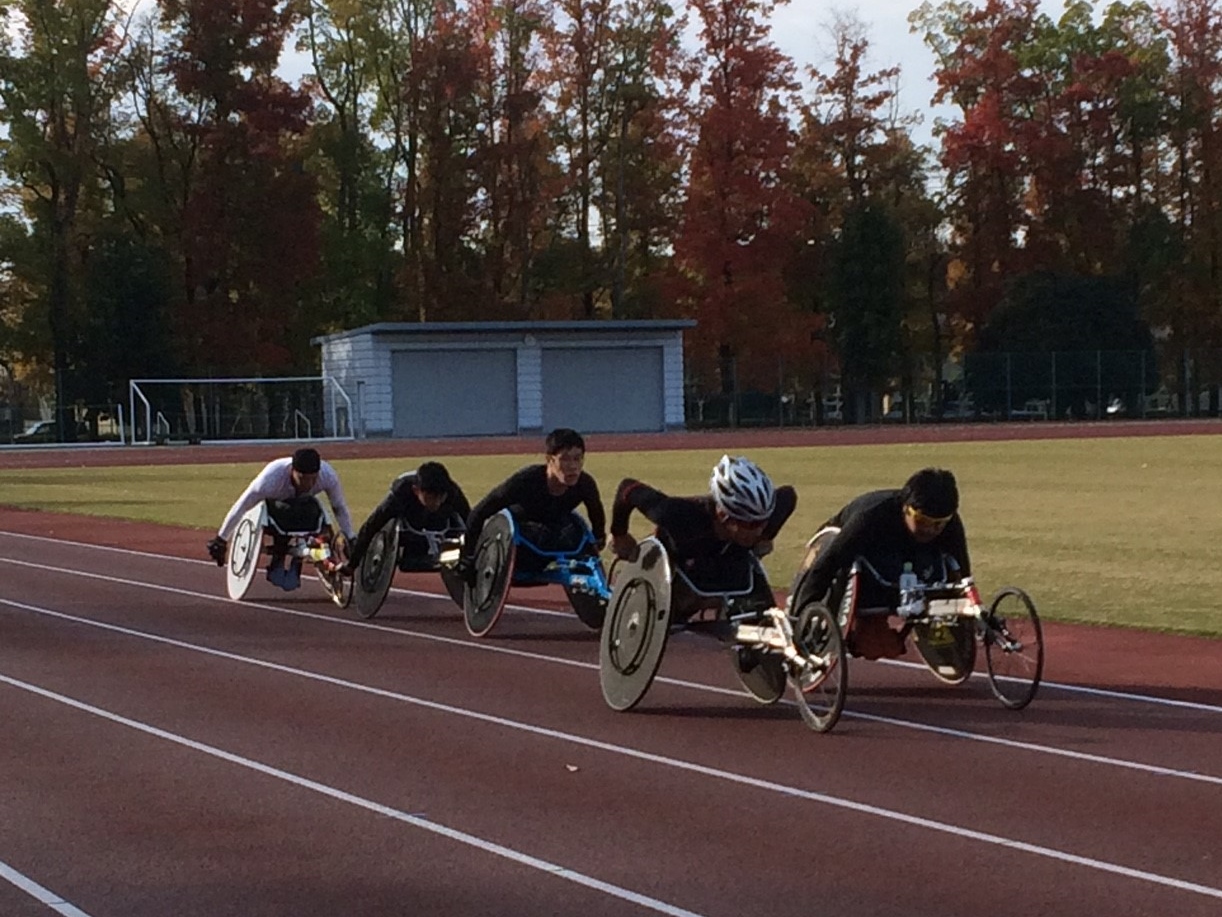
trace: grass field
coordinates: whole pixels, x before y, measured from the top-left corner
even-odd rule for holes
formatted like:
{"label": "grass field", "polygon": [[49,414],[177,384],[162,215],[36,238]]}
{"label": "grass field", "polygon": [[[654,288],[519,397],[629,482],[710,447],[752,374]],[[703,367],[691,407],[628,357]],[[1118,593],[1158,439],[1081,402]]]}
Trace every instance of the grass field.
{"label": "grass field", "polygon": [[[798,508],[766,563],[774,585],[787,586],[806,540],[825,519],[856,494],[874,488],[899,486],[910,472],[927,465],[947,466],[957,474],[976,578],[986,595],[1004,584],[1021,585],[1031,593],[1047,619],[1122,625],[1222,637],[1222,472],[1219,468],[1220,435],[1099,439],[753,449],[748,453],[780,483],[794,483],[799,493]],[[261,464],[210,464],[0,471],[0,504],[33,509],[111,516],[213,529]],[[700,493],[720,452],[705,450],[589,454],[586,468],[598,479],[607,509],[619,479],[630,474],[675,495]],[[336,461],[358,525],[383,495],[391,478],[429,457]],[[446,457],[445,462],[473,501],[531,458],[521,456]],[[649,525],[634,515],[634,532],[645,533]]]}

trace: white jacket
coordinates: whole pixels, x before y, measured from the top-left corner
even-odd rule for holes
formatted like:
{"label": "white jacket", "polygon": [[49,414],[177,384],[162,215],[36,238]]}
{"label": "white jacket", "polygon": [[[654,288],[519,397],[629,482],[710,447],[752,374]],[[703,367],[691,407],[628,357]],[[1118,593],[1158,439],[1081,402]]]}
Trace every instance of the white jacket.
{"label": "white jacket", "polygon": [[[267,500],[284,500],[303,495],[297,492],[292,481],[292,460],[290,456],[269,462],[253,480],[233,505],[218,530],[218,536],[227,541],[231,536],[240,518],[250,509]],[[353,537],[352,521],[338,476],[333,467],[327,461],[322,461],[315,485],[308,491],[309,495],[326,494],[341,530],[349,538]]]}

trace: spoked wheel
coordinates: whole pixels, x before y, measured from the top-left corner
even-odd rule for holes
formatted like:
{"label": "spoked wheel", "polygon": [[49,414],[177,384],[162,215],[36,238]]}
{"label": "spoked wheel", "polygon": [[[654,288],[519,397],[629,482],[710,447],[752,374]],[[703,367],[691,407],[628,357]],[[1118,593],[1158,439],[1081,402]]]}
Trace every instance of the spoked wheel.
{"label": "spoked wheel", "polygon": [[1042,630],[1035,605],[1027,593],[1017,587],[1006,587],[997,593],[981,623],[989,679],[993,693],[1005,707],[1015,710],[1023,709],[1033,699],[1040,683],[1044,662]]}
{"label": "spoked wheel", "polygon": [[352,599],[353,591],[353,579],[341,573],[337,570],[327,571],[320,566],[316,568],[318,578],[324,589],[336,605],[341,608],[347,608]]}
{"label": "spoked wheel", "polygon": [[847,688],[847,658],[840,629],[832,612],[822,602],[807,602],[800,610],[793,624],[795,647],[807,666],[790,665],[789,679],[801,717],[808,727],[819,733],[829,732],[836,724],[843,709]]}

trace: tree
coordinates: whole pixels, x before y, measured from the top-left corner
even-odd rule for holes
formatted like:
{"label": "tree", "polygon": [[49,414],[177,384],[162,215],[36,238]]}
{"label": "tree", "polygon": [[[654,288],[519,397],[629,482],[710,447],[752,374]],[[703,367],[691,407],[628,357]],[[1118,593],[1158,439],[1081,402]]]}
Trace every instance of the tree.
{"label": "tree", "polygon": [[108,0],[21,0],[6,9],[0,30],[0,121],[8,132],[0,167],[20,185],[24,218],[29,221],[32,245],[25,250],[29,259],[12,267],[45,302],[56,397],[56,417],[61,436],[74,439],[76,426],[69,405],[76,393],[70,376],[78,353],[73,346],[82,329],[81,289],[90,242],[81,221],[92,197],[96,202],[97,172],[95,164],[116,87],[113,64],[121,33],[118,9]]}
{"label": "tree", "polygon": [[304,301],[318,265],[319,209],[315,181],[304,171],[302,139],[307,125],[308,98],[274,73],[297,9],[271,0],[251,0],[235,10],[219,0],[162,0],[163,14],[174,43],[164,63],[177,94],[176,111],[169,119],[176,134],[199,138],[191,184],[183,190],[181,217],[185,290],[176,326],[190,370],[200,373],[302,370],[315,364],[309,337],[317,330],[302,320]]}
{"label": "tree", "polygon": [[702,23],[700,38],[706,67],[696,118],[699,136],[692,154],[683,224],[674,246],[681,310],[700,322],[688,339],[692,366],[707,377],[716,372],[724,392],[736,392],[740,386],[774,388],[782,358],[797,359],[809,350],[813,319],[796,311],[786,298],[784,267],[797,245],[808,215],[808,205],[795,190],[791,175],[793,139],[789,115],[795,84],[793,63],[769,41],[768,17],[776,5],[768,0],[692,0]]}
{"label": "tree", "polygon": [[864,201],[847,211],[840,233],[830,250],[827,294],[831,333],[840,359],[842,382],[854,418],[859,423],[871,418],[865,403],[868,393],[882,387],[895,370],[902,343],[900,332],[904,301],[904,243],[902,230],[883,206]]}

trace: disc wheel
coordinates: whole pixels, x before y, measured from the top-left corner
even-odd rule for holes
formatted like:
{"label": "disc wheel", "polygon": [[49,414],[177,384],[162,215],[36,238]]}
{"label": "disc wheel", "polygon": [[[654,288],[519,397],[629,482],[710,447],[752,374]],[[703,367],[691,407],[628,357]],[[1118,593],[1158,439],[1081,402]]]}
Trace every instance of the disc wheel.
{"label": "disc wheel", "polygon": [[990,686],[997,699],[1008,709],[1019,710],[1028,705],[1038,691],[1044,664],[1044,649],[1041,626],[1035,604],[1027,593],[1017,587],[1007,587],[998,592],[981,622],[981,638],[984,645]]}
{"label": "disc wheel", "polygon": [[755,650],[749,647],[734,647],[733,652],[733,668],[741,683],[756,701],[763,705],[770,705],[776,703],[784,693],[787,680],[787,674],[784,661],[779,655]]}
{"label": "disc wheel", "polygon": [[227,591],[231,599],[240,600],[246,595],[256,574],[261,552],[263,532],[259,514],[254,509],[241,518],[234,534],[230,541],[226,560]]}
{"label": "disc wheel", "polygon": [[373,536],[359,566],[354,572],[352,587],[352,599],[358,613],[363,618],[370,619],[377,615],[384,602],[393,581],[398,555],[399,537],[398,520],[391,520]]}
{"label": "disc wheel", "polygon": [[970,676],[974,668],[977,654],[976,634],[972,619],[937,620],[917,623],[912,630],[913,644],[933,675],[940,680],[951,685],[961,684]]}
{"label": "disc wheel", "polygon": [[473,561],[476,573],[474,585],[464,591],[464,620],[470,635],[485,636],[495,625],[501,614],[511,585],[516,555],[512,517],[506,511],[489,519],[481,532]]}
{"label": "disc wheel", "polygon": [[836,724],[842,712],[846,696],[848,662],[840,629],[832,612],[822,602],[808,602],[802,607],[793,623],[795,647],[803,664],[790,663],[789,680],[802,720],[812,730],[821,733],[829,732]]}
{"label": "disc wheel", "polygon": [[615,711],[631,710],[646,693],[656,675],[668,640],[671,602],[669,565],[663,547],[655,539],[645,539],[637,562],[626,562],[618,573],[600,637],[600,681],[605,701]]}

